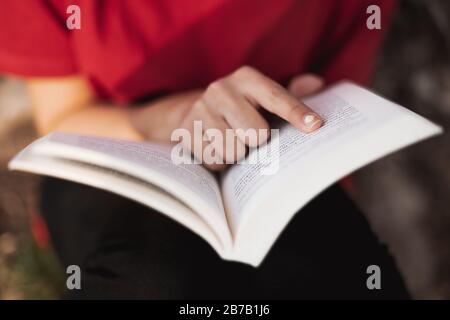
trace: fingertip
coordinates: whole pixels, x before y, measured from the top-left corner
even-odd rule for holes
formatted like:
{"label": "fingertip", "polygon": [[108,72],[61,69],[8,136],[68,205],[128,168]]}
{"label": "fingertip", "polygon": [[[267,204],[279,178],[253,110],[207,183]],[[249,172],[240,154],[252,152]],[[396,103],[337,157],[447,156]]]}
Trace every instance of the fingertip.
{"label": "fingertip", "polygon": [[314,131],[321,127],[323,124],[323,119],[317,114],[313,112],[309,112],[302,115],[302,131],[306,132],[307,133]]}

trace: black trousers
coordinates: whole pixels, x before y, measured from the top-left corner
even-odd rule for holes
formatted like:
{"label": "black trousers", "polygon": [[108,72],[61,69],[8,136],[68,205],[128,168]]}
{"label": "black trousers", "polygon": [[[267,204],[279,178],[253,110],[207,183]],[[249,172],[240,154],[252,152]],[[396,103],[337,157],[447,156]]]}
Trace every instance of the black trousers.
{"label": "black trousers", "polygon": [[[239,263],[221,260],[206,242],[174,221],[150,209],[107,192],[57,179],[46,178],[41,185],[41,211],[48,224],[55,249],[64,267],[75,264],[81,267],[81,290],[67,290],[67,298],[171,298],[239,299],[243,298],[262,299],[317,299],[349,299],[399,299],[408,298],[401,278],[385,247],[379,243],[361,214],[338,186],[329,188],[299,212],[284,231],[260,266],[255,268]],[[381,268],[381,290],[368,290],[366,268],[373,263]]]}

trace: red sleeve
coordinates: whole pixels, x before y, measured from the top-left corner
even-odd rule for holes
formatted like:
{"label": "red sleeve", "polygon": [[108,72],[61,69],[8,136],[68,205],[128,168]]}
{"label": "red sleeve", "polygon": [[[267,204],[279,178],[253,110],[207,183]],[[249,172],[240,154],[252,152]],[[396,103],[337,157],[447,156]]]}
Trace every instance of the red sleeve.
{"label": "red sleeve", "polygon": [[[377,54],[382,44],[383,37],[388,29],[396,4],[396,0],[345,0],[345,6],[340,6],[340,12],[336,13],[339,17],[338,21],[330,32],[330,44],[326,57],[322,58],[322,68],[319,73],[323,75],[327,82],[331,83],[346,78],[365,85],[369,84],[373,73],[377,58]],[[372,4],[379,5],[381,14],[381,30],[369,30],[366,25],[367,18],[371,15],[366,13],[367,7]]]}
{"label": "red sleeve", "polygon": [[59,9],[51,1],[37,0],[30,1],[14,0],[2,0],[0,6],[0,72],[29,76],[60,76],[75,73],[77,69],[70,46],[70,31],[66,28],[65,19],[60,13],[63,8],[61,5],[64,1],[59,2]]}

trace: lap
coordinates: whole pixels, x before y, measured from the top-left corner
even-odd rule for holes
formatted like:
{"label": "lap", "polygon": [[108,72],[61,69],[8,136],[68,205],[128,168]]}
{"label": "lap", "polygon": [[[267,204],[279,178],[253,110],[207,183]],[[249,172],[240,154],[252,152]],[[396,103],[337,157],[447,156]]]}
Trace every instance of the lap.
{"label": "lap", "polygon": [[[190,231],[161,214],[138,204],[104,191],[60,180],[47,178],[41,186],[41,211],[47,222],[57,254],[64,266],[72,264],[80,265],[82,272],[82,290],[69,292],[69,297],[92,298],[405,298],[406,294],[399,274],[385,247],[379,243],[361,214],[339,187],[333,186],[316,198],[296,215],[281,235],[259,268],[255,268],[239,263],[221,260],[206,242]],[[382,290],[369,291],[366,286],[366,267],[372,264],[379,265],[382,271]]]}

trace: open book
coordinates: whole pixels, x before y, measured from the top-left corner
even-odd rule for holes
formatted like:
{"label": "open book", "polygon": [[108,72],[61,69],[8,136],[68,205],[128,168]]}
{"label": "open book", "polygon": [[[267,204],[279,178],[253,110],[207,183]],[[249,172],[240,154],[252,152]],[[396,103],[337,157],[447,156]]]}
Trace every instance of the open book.
{"label": "open book", "polygon": [[[275,147],[274,137],[266,145],[250,151],[249,158],[267,148],[266,161],[231,165],[220,177],[216,177],[199,164],[174,164],[171,157],[172,146],[152,143],[132,142],[112,139],[60,133],[53,133],[34,142],[18,154],[9,164],[10,169],[24,171],[66,179],[103,189],[131,199],[153,208],[185,226],[203,238],[223,259],[239,261],[256,267],[260,264],[279,235],[294,215],[314,197],[330,185],[357,169],[398,149],[440,133],[441,128],[420,116],[369,91],[349,82],[342,82],[318,94],[307,98],[303,101],[325,119],[324,126],[312,134],[304,134],[287,123],[281,124]],[[272,166],[268,173],[261,170]]]}

